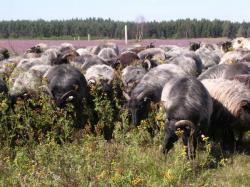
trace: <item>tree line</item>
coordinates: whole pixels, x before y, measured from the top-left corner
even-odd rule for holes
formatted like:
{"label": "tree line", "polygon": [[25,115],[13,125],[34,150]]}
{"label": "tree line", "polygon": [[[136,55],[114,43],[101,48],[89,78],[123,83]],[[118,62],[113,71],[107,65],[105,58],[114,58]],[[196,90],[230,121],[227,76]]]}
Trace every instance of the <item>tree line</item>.
{"label": "tree line", "polygon": [[188,38],[211,37],[224,37],[233,38],[237,36],[250,37],[250,23],[246,22],[241,22],[243,23],[218,20],[211,20],[203,19],[199,20],[195,19],[182,19],[174,21],[163,21],[159,22],[155,21],[141,23],[129,21],[131,22],[114,21],[110,19],[94,18],[90,18],[86,19],[56,20],[46,21],[41,19],[34,21],[26,20],[0,21],[0,38],[44,38],[68,36],[75,37],[87,37],[88,33],[93,38],[115,38],[119,39],[124,38],[124,25],[128,25],[128,39],[135,39],[138,31],[138,24],[143,30],[143,38],[157,38],[161,39],[170,38]]}

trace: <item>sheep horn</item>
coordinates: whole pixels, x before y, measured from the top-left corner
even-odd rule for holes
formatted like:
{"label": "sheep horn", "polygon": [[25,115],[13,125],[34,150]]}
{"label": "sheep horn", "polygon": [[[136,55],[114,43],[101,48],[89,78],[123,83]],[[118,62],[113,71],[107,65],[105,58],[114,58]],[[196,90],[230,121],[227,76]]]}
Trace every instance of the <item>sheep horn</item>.
{"label": "sheep horn", "polygon": [[65,94],[61,96],[60,100],[64,102],[66,99],[67,98],[70,96],[76,96],[77,94],[75,90],[71,90],[65,93]]}
{"label": "sheep horn", "polygon": [[177,121],[175,124],[176,128],[182,128],[188,126],[192,128],[196,127],[195,126],[194,123],[188,120],[179,120],[181,121]]}
{"label": "sheep horn", "polygon": [[149,60],[147,59],[143,62],[147,63],[148,67],[148,70],[152,69],[151,68],[151,64]]}

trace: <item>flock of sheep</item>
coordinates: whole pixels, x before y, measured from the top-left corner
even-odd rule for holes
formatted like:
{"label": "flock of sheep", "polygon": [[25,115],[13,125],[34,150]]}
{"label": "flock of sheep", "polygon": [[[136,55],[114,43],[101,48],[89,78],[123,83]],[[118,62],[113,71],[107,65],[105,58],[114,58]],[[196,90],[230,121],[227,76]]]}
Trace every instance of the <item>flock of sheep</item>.
{"label": "flock of sheep", "polygon": [[123,84],[123,96],[126,100],[125,104],[131,115],[131,123],[136,126],[140,120],[147,117],[149,102],[161,102],[166,110],[166,122],[163,152],[167,154],[179,137],[175,134],[177,129],[183,129],[183,142],[186,146],[189,158],[195,157],[196,139],[202,135],[207,136],[221,144],[222,148],[226,150],[241,144],[244,132],[250,130],[250,40],[243,38],[238,38],[219,44],[192,43],[189,47],[182,47],[171,45],[164,45],[156,47],[152,44],[145,46],[134,46],[120,50],[116,44],[107,43],[92,47],[76,48],[70,44],[66,43],[59,46],[48,46],[44,44],[39,44],[29,49],[22,55],[12,55],[4,48],[0,48],[0,75],[5,78],[0,80],[0,92],[5,92],[13,109],[17,98],[22,98],[43,92],[47,93],[58,106],[63,107],[66,102],[72,102],[79,116],[83,99],[89,100],[89,87],[96,84],[100,84],[104,92],[112,91],[112,82],[118,69],[121,70],[120,78]]}

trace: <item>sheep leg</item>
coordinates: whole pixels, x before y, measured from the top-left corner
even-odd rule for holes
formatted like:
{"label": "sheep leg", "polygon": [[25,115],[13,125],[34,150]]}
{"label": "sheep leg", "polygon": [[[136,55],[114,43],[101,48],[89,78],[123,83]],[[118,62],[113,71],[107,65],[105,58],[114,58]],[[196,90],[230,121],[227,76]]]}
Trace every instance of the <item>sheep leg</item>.
{"label": "sheep leg", "polygon": [[185,129],[184,134],[185,139],[184,144],[186,147],[187,158],[190,159],[194,159],[195,157],[195,151],[197,146],[197,142],[195,140],[195,130],[193,129],[189,130],[191,129]]}

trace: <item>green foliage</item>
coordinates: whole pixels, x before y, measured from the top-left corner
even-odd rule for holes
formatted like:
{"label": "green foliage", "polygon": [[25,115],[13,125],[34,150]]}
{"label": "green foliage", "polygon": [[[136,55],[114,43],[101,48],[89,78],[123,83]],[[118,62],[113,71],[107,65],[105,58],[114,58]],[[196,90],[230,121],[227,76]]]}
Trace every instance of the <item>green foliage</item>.
{"label": "green foliage", "polygon": [[95,128],[96,133],[99,134],[105,133],[104,134],[105,139],[110,139],[112,138],[112,134],[115,124],[117,120],[120,120],[120,116],[122,107],[123,104],[121,100],[122,90],[122,83],[120,79],[119,80],[118,75],[117,74],[112,82],[112,90],[107,92],[103,90],[101,83],[97,83],[97,85],[93,85],[91,88],[90,94],[92,95],[94,103],[94,108],[97,113],[98,117],[98,123]]}
{"label": "green foliage", "polygon": [[68,103],[67,110],[59,108],[48,102],[48,97],[41,95],[43,96],[31,99],[23,100],[18,100],[15,106],[15,111],[9,109],[7,99],[2,98],[0,104],[1,108],[0,113],[0,145],[19,145],[32,144],[38,142],[44,142],[53,140],[61,143],[68,140],[71,140],[73,131],[74,123],[73,106]]}

